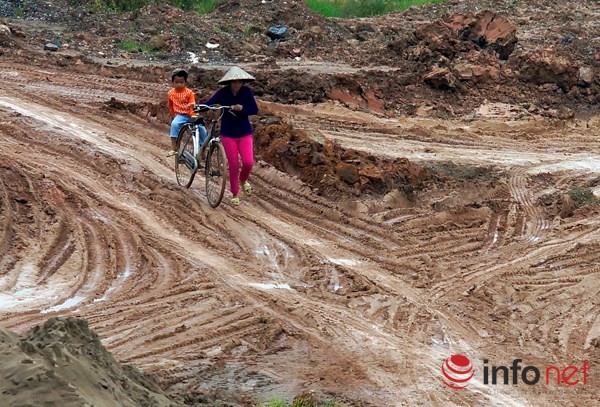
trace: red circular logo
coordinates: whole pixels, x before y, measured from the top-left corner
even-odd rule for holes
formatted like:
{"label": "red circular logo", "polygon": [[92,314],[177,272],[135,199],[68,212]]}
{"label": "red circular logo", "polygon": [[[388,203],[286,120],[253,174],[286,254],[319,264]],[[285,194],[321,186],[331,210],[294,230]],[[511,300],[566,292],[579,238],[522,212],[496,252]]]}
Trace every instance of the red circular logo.
{"label": "red circular logo", "polygon": [[466,387],[469,381],[474,376],[474,369],[468,357],[459,354],[455,354],[446,359],[442,365],[443,382],[447,386],[456,390]]}

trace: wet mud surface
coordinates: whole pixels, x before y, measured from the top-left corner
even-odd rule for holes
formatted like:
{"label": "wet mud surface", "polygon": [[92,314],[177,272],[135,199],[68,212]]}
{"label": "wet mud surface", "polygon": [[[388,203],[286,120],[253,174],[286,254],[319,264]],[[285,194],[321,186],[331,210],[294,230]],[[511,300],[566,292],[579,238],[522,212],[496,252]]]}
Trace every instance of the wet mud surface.
{"label": "wet mud surface", "polygon": [[[596,319],[598,208],[591,204],[565,209],[565,197],[574,186],[595,185],[599,157],[595,152],[598,117],[558,124],[544,118],[515,120],[491,116],[475,120],[393,119],[348,110],[337,104],[285,106],[262,101],[265,123],[257,122],[258,156],[270,159],[280,136],[286,149],[292,148],[285,132],[272,132],[268,126],[282,126],[340,144],[350,157],[346,165],[371,165],[374,171],[400,159],[426,174],[411,194],[399,186],[358,192],[340,177],[327,188],[305,175],[313,168],[302,159],[258,162],[252,179],[256,193],[235,210],[225,205],[214,211],[206,203],[201,181],[185,191],[176,186],[171,162],[164,157],[166,125],[155,117],[107,107],[109,94],[126,94],[141,103],[158,99],[167,85],[129,80],[125,82],[89,73],[68,73],[55,68],[0,64],[3,79],[0,103],[1,156],[2,293],[0,299],[2,326],[22,332],[50,316],[74,316],[86,319],[115,358],[154,374],[167,391],[240,402],[241,394],[257,400],[315,390],[321,396],[364,405],[392,405],[401,400],[420,400],[425,404],[494,402],[499,396],[482,387],[480,392],[448,393],[438,380],[439,361],[457,350],[479,358],[527,357],[529,363],[598,359],[598,323]],[[595,398],[593,387],[580,386],[575,394],[550,391],[540,396],[515,388],[501,396],[517,404],[533,403],[541,397],[568,402]],[[367,185],[375,176],[359,175],[355,183]],[[68,88],[53,86],[54,79],[74,84]],[[259,141],[271,131],[273,139],[263,147]],[[415,185],[407,175],[401,185]]]}
{"label": "wet mud surface", "polygon": [[[593,50],[576,38],[564,45],[578,49],[577,64],[566,65],[561,53],[540,50],[534,37],[520,34],[529,12],[514,11],[520,41],[506,63],[462,40],[451,28],[465,19],[437,21],[437,10],[425,9],[420,34],[386,50],[397,55],[397,62],[382,68],[379,60],[362,70],[342,52],[324,62],[307,53],[300,63],[289,59],[242,62],[255,76],[260,115],[254,119],[257,162],[251,179],[255,193],[237,208],[224,205],[214,210],[207,204],[201,175],[187,191],[177,186],[171,160],[166,158],[168,122],[165,98],[171,64],[132,58],[127,64],[117,54],[111,63],[83,51],[38,52],[14,29],[0,58],[0,325],[24,336],[34,327],[55,316],[84,318],[117,362],[132,365],[157,379],[156,393],[190,405],[253,405],[260,401],[314,392],[314,397],[357,406],[428,405],[593,405],[598,393],[594,361],[600,360],[599,271],[600,208],[595,199],[600,177],[598,79],[581,77],[580,66],[598,68]],[[491,387],[475,379],[466,391],[451,391],[441,383],[441,362],[454,353],[466,354],[480,367],[484,359],[509,366],[516,357],[534,366],[592,364],[588,384]],[[216,59],[191,69],[191,85],[199,96],[208,96],[227,66]],[[581,26],[591,22],[599,10],[586,1]],[[362,32],[377,37],[395,15]],[[331,22],[341,36],[351,36],[347,22]],[[393,69],[415,67],[397,76]],[[456,54],[443,55],[449,43]],[[456,1],[451,6],[467,14]]]}

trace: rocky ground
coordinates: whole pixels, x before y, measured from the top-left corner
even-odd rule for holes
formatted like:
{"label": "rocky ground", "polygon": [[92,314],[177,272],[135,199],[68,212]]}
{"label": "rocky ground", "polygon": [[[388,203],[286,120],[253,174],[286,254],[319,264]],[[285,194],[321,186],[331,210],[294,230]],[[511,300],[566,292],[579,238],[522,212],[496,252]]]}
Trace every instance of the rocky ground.
{"label": "rocky ground", "polygon": [[[535,365],[599,360],[599,328],[597,297],[598,169],[600,82],[600,6],[594,1],[452,1],[379,17],[359,19],[325,19],[309,11],[302,1],[222,0],[213,13],[200,17],[157,2],[133,13],[103,13],[91,2],[0,1],[0,324],[21,334],[2,331],[0,347],[9,356],[0,385],[12,406],[61,399],[67,405],[85,405],[110,392],[110,405],[253,405],[272,398],[306,397],[355,405],[532,405],[593,403],[597,387],[491,389],[471,382],[470,391],[448,392],[439,379],[439,366],[450,353],[465,353],[479,364],[483,358],[509,363],[517,355]],[[256,194],[236,210],[224,206],[212,211],[205,203],[202,179],[185,191],[175,186],[172,163],[164,158],[168,117],[165,98],[171,68],[182,65],[191,71],[190,84],[200,100],[216,90],[216,82],[233,63],[242,66],[258,79],[253,85],[261,113],[253,118],[257,161],[253,177]],[[279,23],[289,28],[287,37],[273,40],[266,31]],[[151,379],[116,362],[130,364],[155,377]],[[57,319],[47,317],[80,317],[88,323]],[[123,49],[124,40],[137,47]]]}

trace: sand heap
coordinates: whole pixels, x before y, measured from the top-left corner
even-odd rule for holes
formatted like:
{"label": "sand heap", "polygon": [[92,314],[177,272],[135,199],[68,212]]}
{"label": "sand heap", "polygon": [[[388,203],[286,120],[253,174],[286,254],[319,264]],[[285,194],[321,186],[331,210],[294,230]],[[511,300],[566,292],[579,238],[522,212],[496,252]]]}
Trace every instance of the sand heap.
{"label": "sand heap", "polygon": [[90,330],[86,321],[73,318],[51,318],[41,326],[37,326],[23,337],[0,327],[0,352],[2,356],[0,367],[0,395],[2,407],[19,406],[36,406],[49,405],[65,407],[76,406],[113,406],[117,407],[170,406],[179,406],[166,397],[154,381],[133,367],[120,365],[102,345],[98,336]]}

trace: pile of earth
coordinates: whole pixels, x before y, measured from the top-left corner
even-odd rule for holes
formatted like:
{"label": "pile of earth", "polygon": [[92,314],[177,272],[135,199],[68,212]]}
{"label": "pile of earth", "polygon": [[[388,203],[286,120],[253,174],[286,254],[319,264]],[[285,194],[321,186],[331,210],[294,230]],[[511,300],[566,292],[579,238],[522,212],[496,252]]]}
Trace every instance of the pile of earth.
{"label": "pile of earth", "polygon": [[319,140],[318,135],[310,135],[303,131],[296,130],[289,125],[274,119],[258,125],[255,132],[255,144],[258,157],[272,165],[279,170],[295,176],[314,188],[315,192],[332,197],[337,193],[352,194],[358,197],[364,194],[375,195],[382,195],[394,190],[399,190],[410,196],[412,192],[423,188],[427,180],[431,178],[427,169],[412,163],[407,158],[386,159],[343,147],[337,143],[330,140]]}
{"label": "pile of earth", "polygon": [[[211,14],[201,15],[185,11],[161,2],[151,3],[136,11],[117,13],[99,9],[97,1],[58,0],[51,3],[36,0],[23,3],[21,14],[24,20],[43,20],[63,27],[62,32],[47,29],[39,32],[32,40],[41,42],[41,38],[88,55],[127,58],[191,62],[190,53],[201,62],[222,62],[259,61],[275,57],[297,56],[308,50],[307,57],[321,55],[331,42],[339,42],[351,37],[351,33],[339,24],[310,11],[303,1],[280,2],[256,0],[221,0]],[[285,24],[286,30],[284,35],[268,36],[269,28]],[[0,0],[0,17],[15,17],[9,6],[3,8]],[[122,42],[140,45],[127,50],[122,49]]]}
{"label": "pile of earth", "polygon": [[0,367],[0,396],[3,406],[35,406],[50,405],[63,407],[93,405],[130,407],[159,406],[172,407],[185,405],[166,396],[159,387],[154,379],[144,374],[135,368],[127,365],[120,365],[102,345],[98,336],[90,330],[86,321],[73,318],[51,318],[42,325],[35,327],[23,337],[0,327],[0,352],[2,356]]}

